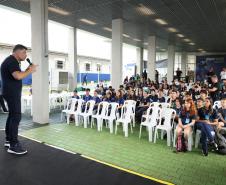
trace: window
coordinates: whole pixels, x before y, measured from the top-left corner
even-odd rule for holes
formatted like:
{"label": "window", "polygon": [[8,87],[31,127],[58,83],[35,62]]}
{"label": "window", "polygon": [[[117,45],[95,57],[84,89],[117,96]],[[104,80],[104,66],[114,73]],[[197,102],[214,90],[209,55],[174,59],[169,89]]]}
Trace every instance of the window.
{"label": "window", "polygon": [[68,84],[68,72],[59,72],[59,84]]}
{"label": "window", "polygon": [[97,72],[101,72],[101,64],[97,64]]}
{"label": "window", "polygon": [[181,71],[181,55],[177,54],[175,56],[174,71],[177,71],[178,67]]}
{"label": "window", "polygon": [[58,60],[56,62],[56,68],[59,69],[64,69],[64,61]]}
{"label": "window", "polygon": [[188,55],[188,59],[187,66],[186,65],[187,70],[195,71],[196,60],[196,56],[194,55]]}
{"label": "window", "polygon": [[85,71],[90,71],[90,63],[85,63]]}

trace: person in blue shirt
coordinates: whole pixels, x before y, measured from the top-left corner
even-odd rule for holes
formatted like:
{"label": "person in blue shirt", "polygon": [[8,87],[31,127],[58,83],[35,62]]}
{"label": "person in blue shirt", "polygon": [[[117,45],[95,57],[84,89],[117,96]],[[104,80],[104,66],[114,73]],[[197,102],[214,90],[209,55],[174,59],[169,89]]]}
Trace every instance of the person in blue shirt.
{"label": "person in blue shirt", "polygon": [[92,109],[96,112],[98,108],[98,104],[102,101],[101,100],[98,95],[97,90],[95,90],[94,93],[93,99],[95,102],[94,109]]}
{"label": "person in blue shirt", "polygon": [[112,92],[108,90],[106,93],[105,98],[104,96],[103,101],[106,101],[110,103],[112,102],[116,102],[115,101],[114,97],[112,97]]}
{"label": "person in blue shirt", "polygon": [[163,103],[166,101],[164,96],[163,91],[162,89],[159,89],[158,94],[158,102]]}
{"label": "person in blue shirt", "polygon": [[72,98],[80,99],[80,97],[77,93],[77,92],[76,88],[73,92],[73,94]]}
{"label": "person in blue shirt", "polygon": [[205,101],[205,106],[199,109],[198,110],[198,119],[196,125],[197,123],[197,128],[201,130],[201,135],[202,151],[204,156],[208,156],[208,146],[207,137],[209,142],[215,150],[218,150],[218,147],[214,140],[214,129],[213,127],[218,125],[218,117],[215,110],[212,107],[212,102],[211,98],[206,98]]}
{"label": "person in blue shirt", "polygon": [[83,100],[86,102],[93,99],[91,95],[90,94],[90,90],[88,87],[85,91],[85,95],[83,96]]}
{"label": "person in blue shirt", "polygon": [[158,100],[158,96],[156,94],[155,89],[151,89],[151,93],[149,97],[151,102],[157,102]]}

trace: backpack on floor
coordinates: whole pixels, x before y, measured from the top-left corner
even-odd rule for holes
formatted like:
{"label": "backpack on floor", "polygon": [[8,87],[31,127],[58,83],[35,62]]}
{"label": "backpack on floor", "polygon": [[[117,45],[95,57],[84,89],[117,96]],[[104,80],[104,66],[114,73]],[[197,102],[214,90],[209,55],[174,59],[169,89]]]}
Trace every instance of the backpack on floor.
{"label": "backpack on floor", "polygon": [[216,142],[218,145],[218,153],[224,155],[226,155],[226,130],[220,129],[222,130],[220,130],[216,132],[216,136],[215,138]]}
{"label": "backpack on floor", "polygon": [[179,135],[177,139],[176,147],[176,151],[179,152],[183,152],[187,151],[186,144],[186,142],[183,134],[181,135]]}

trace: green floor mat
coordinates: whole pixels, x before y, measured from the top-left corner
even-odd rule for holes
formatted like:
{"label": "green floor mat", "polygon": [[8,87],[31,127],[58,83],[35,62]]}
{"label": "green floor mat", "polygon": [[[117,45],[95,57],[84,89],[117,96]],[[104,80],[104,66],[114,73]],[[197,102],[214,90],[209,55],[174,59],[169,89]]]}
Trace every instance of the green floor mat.
{"label": "green floor mat", "polygon": [[143,129],[141,140],[138,137],[138,127],[135,129],[133,134],[129,134],[128,138],[124,137],[122,130],[119,129],[118,135],[110,134],[108,129],[104,128],[102,132],[99,132],[95,129],[79,127],[75,127],[74,125],[60,124],[37,128],[20,133],[24,136],[31,138],[59,147],[78,153],[128,169],[139,173],[180,185],[191,185],[216,184],[218,185],[225,184],[226,180],[226,156],[222,156],[212,153],[210,153],[208,157],[202,157],[200,150],[195,150],[191,152],[175,154],[172,148],[167,146],[165,140],[158,139],[156,144],[148,142],[148,138],[145,129]]}

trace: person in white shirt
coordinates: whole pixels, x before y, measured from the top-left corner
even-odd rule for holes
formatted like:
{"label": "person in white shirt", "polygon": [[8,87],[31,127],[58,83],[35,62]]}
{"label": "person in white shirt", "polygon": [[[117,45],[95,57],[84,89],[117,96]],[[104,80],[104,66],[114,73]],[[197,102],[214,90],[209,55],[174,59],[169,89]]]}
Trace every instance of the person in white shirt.
{"label": "person in white shirt", "polygon": [[221,80],[226,79],[226,67],[224,67],[221,72],[220,74],[221,78]]}

